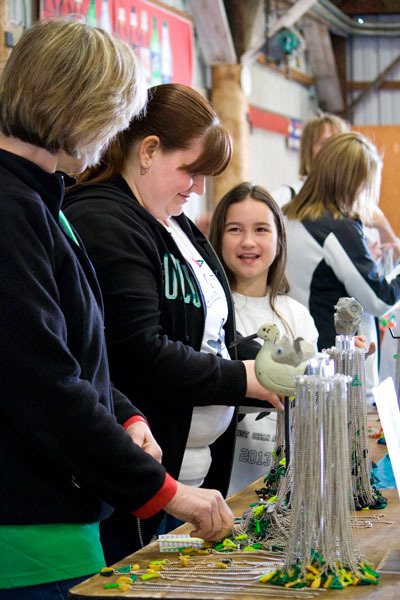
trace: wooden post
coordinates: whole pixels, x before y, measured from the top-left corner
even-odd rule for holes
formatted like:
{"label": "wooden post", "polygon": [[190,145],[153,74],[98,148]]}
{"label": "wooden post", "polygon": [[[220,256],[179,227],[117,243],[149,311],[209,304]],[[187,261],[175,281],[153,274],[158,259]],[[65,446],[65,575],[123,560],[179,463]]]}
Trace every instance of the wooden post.
{"label": "wooden post", "polygon": [[249,161],[250,131],[248,119],[248,101],[241,88],[240,77],[242,68],[240,64],[222,64],[212,66],[212,85],[211,100],[213,105],[220,117],[221,121],[228,130],[232,138],[233,144],[233,154],[231,162],[223,174],[215,178],[213,199],[215,205],[228,190],[242,181],[249,179],[250,175]]}
{"label": "wooden post", "polygon": [[9,21],[8,0],[0,0],[0,70],[2,69],[8,57],[9,52],[5,45],[5,33],[8,27]]}

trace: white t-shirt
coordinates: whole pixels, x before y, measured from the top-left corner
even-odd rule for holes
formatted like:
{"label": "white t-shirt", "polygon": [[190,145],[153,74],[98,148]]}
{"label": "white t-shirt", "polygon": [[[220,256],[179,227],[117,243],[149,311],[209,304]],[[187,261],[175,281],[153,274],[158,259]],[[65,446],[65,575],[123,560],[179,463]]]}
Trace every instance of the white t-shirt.
{"label": "white t-shirt", "polygon": [[[236,437],[234,458],[230,484],[228,494],[231,495],[257,479],[267,474],[272,465],[273,460],[272,453],[275,448],[276,436],[276,413],[272,412],[268,415],[263,415],[259,408],[241,407]],[[279,318],[271,309],[268,296],[260,297],[250,297],[234,292],[233,296],[235,305],[236,325],[238,332],[244,336],[255,333],[262,324],[273,323],[277,325],[282,335],[290,335]],[[275,299],[276,310],[283,316],[291,331],[294,338],[302,337],[307,341],[317,346],[318,333],[311,315],[303,305],[286,295],[280,295]],[[257,337],[257,342],[264,343],[261,339]]]}
{"label": "white t-shirt", "polygon": [[[228,308],[225,293],[218,279],[175,220],[171,219],[168,223],[168,229],[180,251],[191,268],[199,284],[204,301],[206,313],[205,324],[201,348],[201,352],[218,355],[226,359],[231,359],[225,344],[223,327],[228,317]],[[209,446],[224,433],[232,419],[234,408],[222,405],[211,405],[194,407],[188,439],[179,477],[179,481],[188,485],[199,486],[203,483],[211,464],[211,454]]]}
{"label": "white t-shirt", "polygon": [[[235,306],[236,326],[239,333],[245,336],[256,332],[260,326],[266,323],[271,323],[276,324],[282,335],[290,335],[286,329],[283,323],[277,315],[272,309],[269,303],[269,296],[257,297],[250,297],[234,292],[233,297]],[[289,327],[294,338],[301,337],[310,343],[317,345],[318,333],[313,320],[307,308],[286,294],[277,296],[275,302],[275,309],[282,316]],[[263,340],[256,338],[262,344]]]}

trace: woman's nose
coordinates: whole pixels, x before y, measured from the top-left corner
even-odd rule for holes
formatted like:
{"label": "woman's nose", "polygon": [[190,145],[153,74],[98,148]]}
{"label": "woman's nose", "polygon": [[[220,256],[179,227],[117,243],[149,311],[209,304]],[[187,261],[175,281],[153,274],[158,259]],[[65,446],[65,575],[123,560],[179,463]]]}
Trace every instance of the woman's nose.
{"label": "woman's nose", "polygon": [[203,175],[195,175],[193,179],[192,191],[197,194],[202,196],[205,192],[205,176]]}

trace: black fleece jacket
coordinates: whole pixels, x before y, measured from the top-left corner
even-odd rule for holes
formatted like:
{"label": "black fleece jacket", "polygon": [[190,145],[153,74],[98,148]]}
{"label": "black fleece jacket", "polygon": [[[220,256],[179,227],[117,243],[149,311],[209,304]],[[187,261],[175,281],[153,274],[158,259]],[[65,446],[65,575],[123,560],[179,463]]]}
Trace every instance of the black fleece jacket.
{"label": "black fleece jacket", "polygon": [[93,269],[83,248],[73,243],[60,226],[58,216],[64,193],[64,178],[60,173],[50,174],[31,162],[8,152],[0,151],[0,462],[0,523],[13,525],[70,522],[93,522],[111,513],[110,504],[138,512],[150,502],[158,511],[165,501],[165,489],[169,479],[164,468],[132,442],[121,425],[132,417],[141,414],[124,396],[111,387],[105,346],[101,295]]}
{"label": "black fleece jacket", "polygon": [[[163,463],[171,476],[178,477],[186,444],[194,406],[209,405],[239,405],[243,403],[246,390],[246,375],[243,363],[236,360],[231,361],[200,352],[205,320],[205,312],[202,295],[194,275],[167,230],[138,203],[124,179],[119,177],[104,184],[78,186],[66,195],[65,213],[83,240],[97,273],[104,297],[106,334],[112,380],[126,395],[134,397],[137,405],[144,413],[163,452]],[[227,347],[234,338],[235,331],[231,295],[225,275],[213,250],[205,237],[184,214],[175,219],[220,280],[228,300],[229,316],[224,329]],[[230,473],[236,419],[236,415],[230,427],[211,447],[213,462],[204,485],[217,488],[226,494]]]}

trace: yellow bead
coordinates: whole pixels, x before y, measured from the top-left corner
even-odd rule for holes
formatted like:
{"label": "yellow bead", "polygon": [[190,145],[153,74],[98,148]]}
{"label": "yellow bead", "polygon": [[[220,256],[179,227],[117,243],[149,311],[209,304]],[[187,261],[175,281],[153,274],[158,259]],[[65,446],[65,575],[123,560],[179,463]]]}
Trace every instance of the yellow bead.
{"label": "yellow bead", "polygon": [[125,592],[129,590],[130,588],[130,584],[126,583],[122,583],[120,584],[119,585],[119,590],[123,592]]}
{"label": "yellow bead", "polygon": [[320,588],[321,584],[321,579],[319,576],[315,578],[313,582],[312,582],[310,587],[313,588]]}
{"label": "yellow bead", "polygon": [[151,562],[147,571],[149,572],[151,570],[152,572],[159,571],[163,570],[164,569],[164,565],[151,564]]}
{"label": "yellow bead", "polygon": [[114,568],[110,567],[104,567],[100,570],[100,574],[103,576],[108,577],[114,574],[115,571]]}
{"label": "yellow bead", "polygon": [[259,582],[264,583],[268,582],[276,573],[276,571],[272,571],[268,573],[264,575],[263,575],[259,578]]}
{"label": "yellow bead", "polygon": [[160,574],[156,572],[154,573],[146,573],[142,575],[141,574],[141,578],[144,582],[145,581],[153,579],[160,578]]}
{"label": "yellow bead", "polygon": [[236,546],[235,542],[234,542],[228,538],[227,538],[223,540],[223,546],[225,547],[229,547],[236,548]]}
{"label": "yellow bead", "polygon": [[189,565],[189,557],[185,556],[180,556],[179,559],[180,563],[182,567],[188,567]]}
{"label": "yellow bead", "polygon": [[303,583],[303,581],[299,578],[295,580],[284,584],[284,587],[289,588],[290,588],[300,583]]}
{"label": "yellow bead", "polygon": [[319,576],[320,572],[314,565],[310,564],[308,564],[307,566],[306,564],[306,569],[312,573]]}
{"label": "yellow bead", "polygon": [[195,549],[192,547],[185,547],[180,550],[181,554],[188,555],[189,555],[194,552]]}
{"label": "yellow bead", "polygon": [[129,586],[132,582],[131,578],[126,576],[120,576],[116,581],[116,583],[121,584],[129,584]]}

